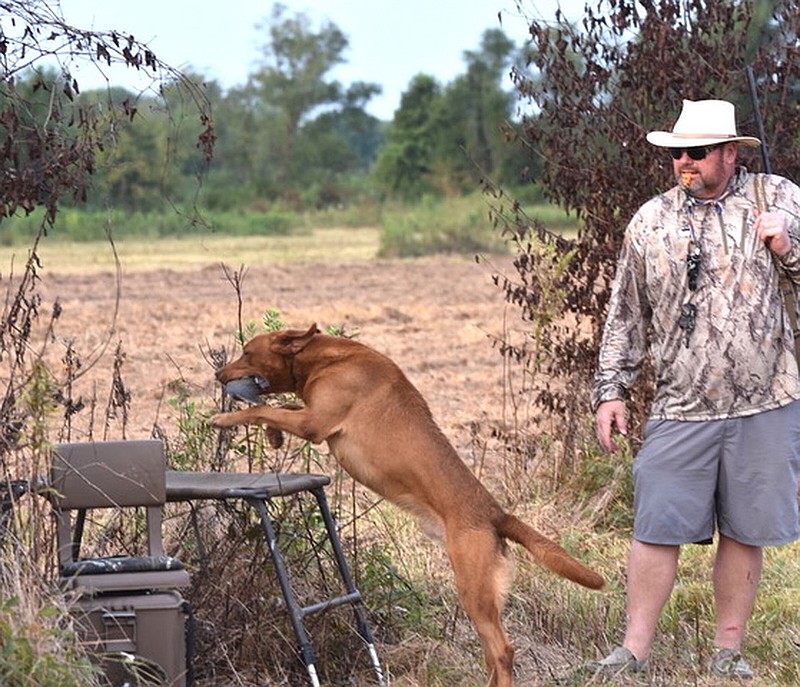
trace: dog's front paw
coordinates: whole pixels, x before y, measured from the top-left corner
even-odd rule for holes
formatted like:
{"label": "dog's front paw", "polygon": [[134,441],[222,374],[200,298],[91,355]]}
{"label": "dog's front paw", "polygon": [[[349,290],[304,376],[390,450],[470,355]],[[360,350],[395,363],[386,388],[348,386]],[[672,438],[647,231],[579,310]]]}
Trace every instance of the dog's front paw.
{"label": "dog's front paw", "polygon": [[210,423],[213,427],[220,428],[227,428],[235,426],[237,424],[232,413],[221,413],[211,416]]}

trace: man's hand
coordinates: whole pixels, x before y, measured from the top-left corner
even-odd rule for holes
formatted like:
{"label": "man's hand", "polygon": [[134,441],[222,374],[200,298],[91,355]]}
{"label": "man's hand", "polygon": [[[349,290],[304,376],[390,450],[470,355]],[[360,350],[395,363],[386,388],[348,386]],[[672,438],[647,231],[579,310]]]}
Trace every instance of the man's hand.
{"label": "man's hand", "polygon": [[611,400],[602,403],[597,407],[596,416],[597,435],[600,442],[605,449],[612,453],[617,451],[619,447],[612,437],[614,430],[617,430],[622,436],[627,436],[627,416],[624,402],[621,400]]}
{"label": "man's hand", "polygon": [[792,247],[792,241],[790,236],[786,227],[787,224],[785,214],[778,212],[760,212],[756,209],[755,214],[756,220],[754,225],[759,239],[765,243],[769,250],[778,256],[782,256],[788,253]]}

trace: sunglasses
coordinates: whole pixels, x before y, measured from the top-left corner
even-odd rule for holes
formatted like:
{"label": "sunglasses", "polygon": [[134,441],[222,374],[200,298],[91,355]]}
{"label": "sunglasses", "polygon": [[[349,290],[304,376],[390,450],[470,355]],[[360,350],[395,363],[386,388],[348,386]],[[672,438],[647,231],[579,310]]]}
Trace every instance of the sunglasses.
{"label": "sunglasses", "polygon": [[692,160],[697,161],[703,160],[709,153],[718,148],[720,144],[714,144],[716,145],[681,148],[671,148],[669,149],[671,157],[675,160],[679,160],[685,152]]}

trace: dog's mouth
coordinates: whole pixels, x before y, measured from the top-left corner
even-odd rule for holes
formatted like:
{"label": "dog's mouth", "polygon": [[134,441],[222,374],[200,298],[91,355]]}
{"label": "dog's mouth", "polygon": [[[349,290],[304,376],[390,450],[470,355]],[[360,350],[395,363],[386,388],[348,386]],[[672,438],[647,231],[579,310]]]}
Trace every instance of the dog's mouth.
{"label": "dog's mouth", "polygon": [[224,385],[224,390],[226,394],[243,401],[253,404],[261,404],[261,396],[268,394],[271,387],[268,381],[263,377],[256,375],[252,375],[229,381]]}

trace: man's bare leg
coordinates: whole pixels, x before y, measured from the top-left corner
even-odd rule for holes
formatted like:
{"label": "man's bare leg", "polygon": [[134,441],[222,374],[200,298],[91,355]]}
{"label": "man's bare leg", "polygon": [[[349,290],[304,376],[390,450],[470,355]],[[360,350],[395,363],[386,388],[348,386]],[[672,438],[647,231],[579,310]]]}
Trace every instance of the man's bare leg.
{"label": "man's bare leg", "polygon": [[629,553],[627,591],[627,624],[623,646],[633,653],[637,660],[645,660],[649,655],[660,614],[672,591],[676,577],[680,547],[649,544],[634,540]]}
{"label": "man's bare leg", "polygon": [[763,563],[763,553],[761,548],[745,545],[727,537],[720,536],[714,567],[713,578],[716,607],[716,625],[715,646],[740,651],[748,622],[753,609],[760,580]]}

